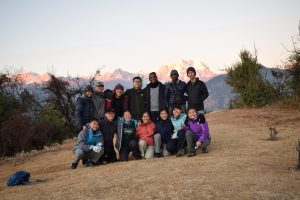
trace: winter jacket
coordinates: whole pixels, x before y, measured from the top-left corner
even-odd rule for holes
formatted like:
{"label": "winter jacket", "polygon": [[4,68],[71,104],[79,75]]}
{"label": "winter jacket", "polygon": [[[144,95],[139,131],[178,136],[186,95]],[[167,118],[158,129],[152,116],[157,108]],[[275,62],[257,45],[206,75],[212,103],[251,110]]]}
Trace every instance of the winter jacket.
{"label": "winter jacket", "polygon": [[105,98],[104,93],[96,92],[95,92],[91,98],[92,99],[93,107],[92,112],[93,110],[93,117],[96,119],[100,120],[104,118],[105,108]]}
{"label": "winter jacket", "polygon": [[186,98],[184,95],[185,91],[186,83],[180,80],[179,80],[175,83],[172,82],[166,83],[165,90],[165,96],[167,107],[173,107],[174,104],[178,105],[182,105],[185,104],[186,100]]}
{"label": "winter jacket", "polygon": [[150,122],[143,124],[145,123],[138,125],[138,126],[136,130],[136,135],[139,140],[144,140],[147,144],[148,145],[154,145],[153,136],[155,132],[156,128],[155,124],[151,121],[148,121]]}
{"label": "winter jacket", "polygon": [[[158,81],[157,87],[159,87],[158,104],[159,102],[159,110],[165,109],[166,108],[165,93],[165,87],[162,83]],[[149,83],[144,89],[145,99],[146,103],[145,108],[146,111],[151,111],[151,105],[150,90],[153,86]]]}
{"label": "winter jacket", "polygon": [[110,121],[106,119],[102,121],[101,121],[100,125],[100,129],[104,139],[104,143],[105,147],[107,145],[112,145],[113,143],[113,138],[115,133],[116,135],[117,131],[117,122],[115,121]]}
{"label": "winter jacket", "polygon": [[156,124],[156,132],[160,134],[161,135],[161,139],[163,144],[167,144],[171,139],[172,135],[173,135],[174,127],[171,121],[169,120],[164,120],[160,119]]}
{"label": "winter jacket", "polygon": [[209,95],[207,88],[204,82],[200,80],[197,78],[195,82],[193,84],[190,80],[187,84],[186,87],[186,93],[188,96],[188,107],[194,107],[197,111],[204,110],[204,101]]}
{"label": "winter jacket", "polygon": [[174,127],[173,136],[172,134],[172,139],[177,139],[178,137],[177,135],[178,131],[182,129],[184,125],[187,115],[185,113],[181,113],[178,117],[171,116],[171,121]]}
{"label": "winter jacket", "polygon": [[132,118],[137,120],[141,118],[145,110],[145,96],[143,90],[137,90],[133,88],[132,89],[128,89],[124,94],[126,98],[126,100],[127,106],[131,114]]}
{"label": "winter jacket", "polygon": [[90,122],[92,111],[92,106],[93,108],[92,102],[90,97],[84,96],[82,96],[77,99],[75,115],[75,123],[77,128],[81,130],[84,125]]}
{"label": "winter jacket", "polygon": [[99,131],[98,131],[95,133],[94,134],[90,127],[89,129],[85,129],[81,130],[79,134],[78,133],[77,143],[74,149],[80,148],[81,150],[86,152],[90,150],[89,147],[92,145],[96,145],[99,143],[103,144],[103,137],[101,132]]}
{"label": "winter jacket", "polygon": [[126,100],[124,95],[122,95],[119,99],[113,96],[112,97],[110,102],[111,102],[110,104],[110,108],[114,110],[116,117],[122,117],[125,110],[126,112],[127,108],[128,110]]}
{"label": "winter jacket", "polygon": [[[120,150],[122,146],[122,140],[124,139],[123,136],[123,131],[124,123],[126,123],[124,119],[125,118],[119,118],[117,126],[117,136],[116,147],[120,152]],[[131,120],[129,123],[130,124],[132,124],[133,128],[136,129],[137,123],[137,121],[132,119]],[[133,135],[135,138],[135,133]]]}
{"label": "winter jacket", "polygon": [[198,140],[202,143],[207,139],[209,139],[211,138],[209,130],[207,121],[203,122],[205,123],[200,123],[199,119],[199,115],[195,120],[189,119],[186,120],[184,128],[185,131],[189,130],[193,133],[194,133]]}

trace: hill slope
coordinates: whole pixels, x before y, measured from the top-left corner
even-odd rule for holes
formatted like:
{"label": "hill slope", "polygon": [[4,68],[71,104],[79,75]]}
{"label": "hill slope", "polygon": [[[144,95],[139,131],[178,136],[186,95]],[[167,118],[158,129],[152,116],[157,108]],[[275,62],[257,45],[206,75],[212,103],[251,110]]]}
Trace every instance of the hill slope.
{"label": "hill slope", "polygon": [[[180,158],[172,157],[112,164],[90,168],[84,168],[80,167],[76,170],[69,170],[72,154],[71,150],[75,141],[62,145],[55,151],[40,153],[25,160],[18,158],[0,163],[0,193],[1,199],[132,199],[195,199],[203,198],[224,199],[296,199],[300,197],[300,172],[288,169],[296,166],[296,155],[294,143],[300,136],[300,111],[284,111],[275,109],[245,110],[235,110],[215,112],[207,115],[212,137],[212,143],[207,154],[198,153],[196,157],[190,158],[184,157]],[[46,182],[32,185],[8,188],[4,185],[8,176],[15,171],[20,169],[30,171],[33,179],[45,179]],[[268,129],[270,125],[275,125],[279,132],[278,141],[268,141]]]}

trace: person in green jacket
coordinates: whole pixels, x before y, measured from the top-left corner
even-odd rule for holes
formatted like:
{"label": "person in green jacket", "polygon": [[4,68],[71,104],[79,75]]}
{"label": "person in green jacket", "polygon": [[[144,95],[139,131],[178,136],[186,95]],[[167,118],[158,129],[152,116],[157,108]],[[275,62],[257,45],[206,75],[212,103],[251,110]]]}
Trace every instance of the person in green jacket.
{"label": "person in green jacket", "polygon": [[134,77],[133,80],[133,88],[126,90],[126,92],[124,94],[126,100],[127,106],[128,107],[130,112],[133,119],[137,120],[141,119],[142,116],[145,111],[145,95],[143,90],[142,89],[142,79],[139,77]]}

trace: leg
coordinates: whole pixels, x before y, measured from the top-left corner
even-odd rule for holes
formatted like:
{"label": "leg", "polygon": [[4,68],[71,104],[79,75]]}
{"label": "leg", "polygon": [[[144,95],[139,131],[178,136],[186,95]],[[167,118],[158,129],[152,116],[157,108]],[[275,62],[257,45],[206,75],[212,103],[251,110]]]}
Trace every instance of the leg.
{"label": "leg", "polygon": [[141,157],[141,155],[139,149],[139,145],[137,141],[138,140],[133,140],[129,142],[129,151],[132,151],[132,154],[135,159],[140,159]]}
{"label": "leg", "polygon": [[185,135],[186,137],[187,145],[189,152],[195,152],[195,144],[197,140],[196,136],[190,131],[186,131]]}
{"label": "leg", "polygon": [[201,145],[200,147],[202,151],[202,152],[207,153],[207,147],[210,143],[211,142],[211,138],[207,138]]}
{"label": "leg", "polygon": [[140,153],[141,151],[141,156],[144,157],[145,157],[145,152],[147,148],[147,143],[145,141],[141,140],[138,142]]}
{"label": "leg", "polygon": [[155,153],[160,154],[161,152],[161,136],[158,132],[157,134],[155,134],[153,138],[154,138],[155,149]]}
{"label": "leg", "polygon": [[185,132],[183,130],[179,130],[177,134],[178,138],[177,150],[181,150],[185,148],[186,144],[186,139]]}
{"label": "leg", "polygon": [[104,161],[111,162],[115,162],[116,160],[116,153],[114,149],[113,144],[112,145],[108,145],[104,147],[104,153],[106,157],[105,159],[107,159]]}
{"label": "leg", "polygon": [[166,145],[166,150],[172,154],[176,153],[178,144],[178,139],[173,139],[169,140],[169,141]]}
{"label": "leg", "polygon": [[129,151],[128,147],[124,146],[126,147],[122,147],[119,152],[119,157],[120,161],[128,161]]}
{"label": "leg", "polygon": [[104,150],[103,149],[98,153],[91,150],[88,154],[88,159],[91,163],[95,164],[100,158],[104,153]]}
{"label": "leg", "polygon": [[163,144],[163,156],[166,157],[170,156],[171,155],[169,151],[167,149],[167,144]]}
{"label": "leg", "polygon": [[150,145],[149,145],[146,150],[145,157],[147,159],[155,157],[154,156],[154,146]]}
{"label": "leg", "polygon": [[72,163],[77,165],[76,166],[79,164],[78,163],[80,160],[85,158],[85,155],[83,151],[79,148],[78,148],[73,151],[74,155],[74,159]]}

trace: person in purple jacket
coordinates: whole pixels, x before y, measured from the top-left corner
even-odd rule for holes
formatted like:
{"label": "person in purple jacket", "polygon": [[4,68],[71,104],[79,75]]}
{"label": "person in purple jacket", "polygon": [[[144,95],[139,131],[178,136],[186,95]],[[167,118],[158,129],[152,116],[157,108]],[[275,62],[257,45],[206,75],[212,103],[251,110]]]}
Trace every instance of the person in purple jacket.
{"label": "person in purple jacket", "polygon": [[200,147],[203,153],[208,153],[207,148],[211,141],[211,137],[209,131],[208,124],[205,118],[204,114],[199,113],[198,115],[196,108],[189,108],[188,111],[188,118],[186,119],[184,128],[188,150],[188,157],[194,156],[196,154],[196,150]]}

